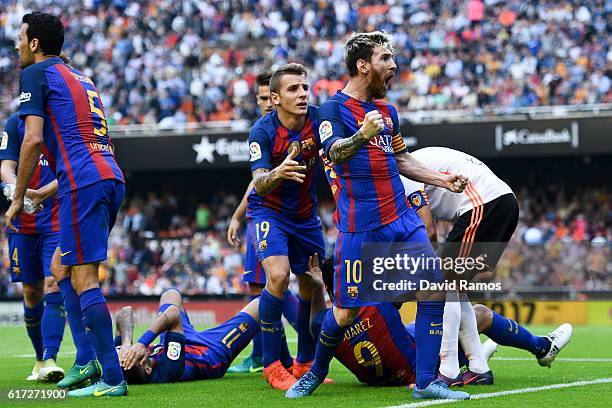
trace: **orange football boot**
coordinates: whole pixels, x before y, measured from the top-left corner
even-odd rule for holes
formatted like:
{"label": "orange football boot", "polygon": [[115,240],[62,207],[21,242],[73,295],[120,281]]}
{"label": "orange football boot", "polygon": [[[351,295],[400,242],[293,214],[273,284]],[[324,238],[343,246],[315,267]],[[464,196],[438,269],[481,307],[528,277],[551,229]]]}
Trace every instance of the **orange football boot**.
{"label": "orange football boot", "polygon": [[287,391],[297,380],[293,375],[288,372],[279,360],[278,360],[263,369],[264,378],[273,388]]}

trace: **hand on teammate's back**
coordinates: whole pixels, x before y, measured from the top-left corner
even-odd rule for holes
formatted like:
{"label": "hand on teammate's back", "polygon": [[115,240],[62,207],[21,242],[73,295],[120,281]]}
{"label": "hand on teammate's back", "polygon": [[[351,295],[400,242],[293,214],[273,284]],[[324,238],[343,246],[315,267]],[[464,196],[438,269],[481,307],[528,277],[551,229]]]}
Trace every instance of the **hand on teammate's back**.
{"label": "hand on teammate's back", "polygon": [[293,148],[289,154],[285,159],[275,170],[275,172],[278,178],[282,179],[295,181],[302,184],[306,176],[306,166],[300,164],[293,159],[299,154],[297,147],[293,147]]}
{"label": "hand on teammate's back", "polygon": [[384,124],[383,117],[376,109],[365,114],[363,123],[360,129],[362,133],[367,139],[371,139],[380,133],[384,128]]}

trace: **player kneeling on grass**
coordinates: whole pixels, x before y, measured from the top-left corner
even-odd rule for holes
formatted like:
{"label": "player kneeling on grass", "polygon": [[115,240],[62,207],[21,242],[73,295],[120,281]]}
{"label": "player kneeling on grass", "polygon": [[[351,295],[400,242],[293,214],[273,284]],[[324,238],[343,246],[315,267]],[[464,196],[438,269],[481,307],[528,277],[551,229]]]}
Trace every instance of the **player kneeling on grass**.
{"label": "player kneeling on grass", "polygon": [[[386,386],[410,385],[415,382],[416,360],[415,322],[403,325],[399,311],[392,303],[381,303],[377,305],[362,307],[355,322],[347,329],[341,342],[334,356],[362,382],[369,385]],[[546,336],[535,336],[517,323],[498,314],[483,305],[478,304],[473,306],[479,332],[490,337],[483,346],[483,355],[487,361],[495,351],[498,344],[514,347],[531,352],[541,366],[550,366],[561,349],[567,345],[572,335],[572,325],[565,323]],[[313,278],[315,285],[311,302],[311,328],[313,336],[317,337],[320,332],[323,319],[328,309],[325,303],[323,289],[325,285],[329,289],[333,283],[333,259],[324,260],[321,271],[317,255],[310,258],[308,274]],[[459,366],[468,366],[469,362],[460,347],[458,356]],[[333,298],[333,290],[328,290],[329,297]]]}
{"label": "player kneeling on grass", "polygon": [[[171,288],[160,297],[158,316],[147,331],[132,346],[133,320],[131,307],[123,308],[116,319],[117,331],[121,337],[121,345],[117,347],[121,364],[128,383],[162,383],[222,378],[232,362],[249,343],[257,331],[259,299],[253,300],[235,316],[219,326],[205,331],[197,331],[192,325],[184,308],[180,292]],[[159,335],[159,344],[150,346]]]}

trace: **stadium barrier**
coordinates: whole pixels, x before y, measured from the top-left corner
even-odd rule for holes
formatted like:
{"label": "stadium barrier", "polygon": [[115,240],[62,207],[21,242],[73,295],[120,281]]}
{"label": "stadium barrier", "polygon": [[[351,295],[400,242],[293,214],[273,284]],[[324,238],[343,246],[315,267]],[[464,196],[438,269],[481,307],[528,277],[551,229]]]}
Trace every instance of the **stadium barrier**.
{"label": "stadium barrier", "polygon": [[[492,120],[476,120],[466,123],[444,122],[411,124],[405,121],[401,128],[405,141],[411,150],[429,146],[444,146],[461,150],[482,158],[552,156],[612,153],[612,144],[609,140],[609,130],[612,126],[612,114],[607,112],[599,115],[591,113],[577,113],[559,118],[496,118]],[[179,128],[158,133],[152,129],[137,132],[124,130],[111,132],[120,166],[127,171],[244,168],[248,168],[249,154],[247,141],[248,131],[229,128],[224,131],[207,128]]]}

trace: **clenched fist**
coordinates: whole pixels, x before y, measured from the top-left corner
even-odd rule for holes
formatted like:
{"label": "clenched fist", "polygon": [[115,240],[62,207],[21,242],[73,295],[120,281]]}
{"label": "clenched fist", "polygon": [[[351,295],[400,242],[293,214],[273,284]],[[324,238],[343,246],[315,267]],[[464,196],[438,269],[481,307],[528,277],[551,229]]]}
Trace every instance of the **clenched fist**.
{"label": "clenched fist", "polygon": [[374,111],[367,112],[360,130],[367,139],[371,139],[380,133],[384,129],[384,125],[383,116],[376,110],[372,110]]}

